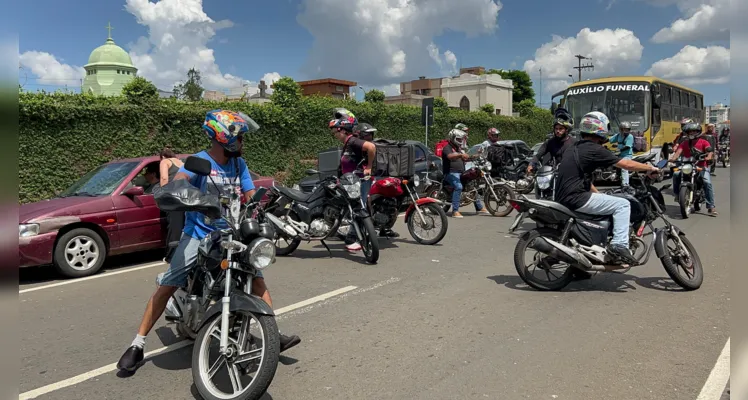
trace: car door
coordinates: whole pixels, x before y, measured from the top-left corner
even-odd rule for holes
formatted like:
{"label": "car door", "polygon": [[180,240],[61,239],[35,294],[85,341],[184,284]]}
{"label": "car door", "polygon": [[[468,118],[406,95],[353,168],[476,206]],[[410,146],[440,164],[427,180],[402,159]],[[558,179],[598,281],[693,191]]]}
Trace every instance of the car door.
{"label": "car door", "polygon": [[116,211],[121,251],[135,251],[165,246],[166,224],[165,215],[157,206],[152,194],[134,195],[124,193],[135,185],[128,184],[122,192],[114,195],[113,200]]}

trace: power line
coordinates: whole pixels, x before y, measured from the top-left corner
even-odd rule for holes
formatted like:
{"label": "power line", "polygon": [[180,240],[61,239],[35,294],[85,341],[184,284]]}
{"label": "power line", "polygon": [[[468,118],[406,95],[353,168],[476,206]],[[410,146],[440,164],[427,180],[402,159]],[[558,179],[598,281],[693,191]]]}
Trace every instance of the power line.
{"label": "power line", "polygon": [[581,55],[575,55],[575,56],[578,60],[578,66],[572,68],[578,70],[578,82],[582,80],[582,71],[583,69],[587,69],[594,70],[594,65],[591,63],[583,65],[582,64],[582,60],[591,60],[591,58],[585,57]]}

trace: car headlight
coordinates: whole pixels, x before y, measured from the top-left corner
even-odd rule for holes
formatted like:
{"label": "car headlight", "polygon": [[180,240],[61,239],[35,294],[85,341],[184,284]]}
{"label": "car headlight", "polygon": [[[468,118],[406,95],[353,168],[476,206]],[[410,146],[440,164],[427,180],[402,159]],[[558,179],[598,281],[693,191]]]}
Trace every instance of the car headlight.
{"label": "car headlight", "polygon": [[418,175],[414,175],[413,179],[412,179],[415,186],[417,187],[421,184],[420,179]]}
{"label": "car headlight", "polygon": [[693,171],[693,165],[691,164],[684,164],[681,168],[682,173],[688,175],[692,173]]}
{"label": "car headlight", "polygon": [[549,188],[550,186],[551,181],[552,177],[550,176],[538,176],[536,180],[539,189],[544,190]]}
{"label": "car headlight", "polygon": [[355,199],[360,198],[361,194],[361,186],[360,182],[355,182],[357,183],[346,185],[342,185],[343,188],[351,199]]}
{"label": "car headlight", "polygon": [[39,234],[39,228],[40,228],[39,224],[19,224],[19,237],[30,237],[35,236]]}
{"label": "car headlight", "polygon": [[275,262],[276,248],[273,242],[266,238],[255,239],[247,251],[249,252],[249,261],[252,266],[257,269],[260,270],[264,269]]}

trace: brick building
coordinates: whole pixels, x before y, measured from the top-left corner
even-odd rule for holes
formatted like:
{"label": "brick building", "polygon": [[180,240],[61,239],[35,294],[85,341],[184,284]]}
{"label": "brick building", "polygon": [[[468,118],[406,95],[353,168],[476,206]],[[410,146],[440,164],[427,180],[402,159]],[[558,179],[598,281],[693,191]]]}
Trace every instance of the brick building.
{"label": "brick building", "polygon": [[305,81],[299,81],[298,83],[302,90],[302,94],[305,96],[316,95],[323,95],[341,99],[350,97],[350,87],[357,87],[357,82],[343,80],[330,78],[324,78],[326,79],[321,79]]}

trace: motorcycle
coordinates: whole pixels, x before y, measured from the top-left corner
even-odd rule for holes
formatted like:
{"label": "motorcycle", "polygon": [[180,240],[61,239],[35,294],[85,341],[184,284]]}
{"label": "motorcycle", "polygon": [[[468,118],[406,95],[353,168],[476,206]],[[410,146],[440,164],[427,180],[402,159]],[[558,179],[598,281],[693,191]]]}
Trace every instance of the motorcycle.
{"label": "motorcycle", "polygon": [[700,173],[706,169],[695,165],[706,157],[703,153],[694,157],[682,157],[671,166],[674,175],[680,173],[681,179],[678,196],[678,202],[680,207],[681,215],[686,220],[692,212],[701,210],[701,203],[705,202],[705,194],[702,174]]}
{"label": "motorcycle", "polygon": [[[514,257],[515,268],[523,281],[537,290],[556,291],[563,289],[573,280],[573,269],[589,272],[616,272],[623,269],[625,273],[632,267],[647,264],[653,248],[668,275],[680,286],[686,290],[697,290],[703,282],[702,264],[694,246],[680,229],[671,223],[664,215],[665,204],[662,192],[652,185],[654,180],[642,175],[633,195],[629,194],[622,188],[614,195],[626,199],[631,204],[630,239],[632,253],[638,262],[634,265],[627,265],[607,252],[606,247],[612,237],[612,216],[589,215],[573,211],[558,203],[546,200],[530,200],[524,196],[520,199],[511,201],[513,207],[520,212],[528,212],[529,217],[536,222],[537,227],[525,233],[519,240],[515,248]],[[528,248],[537,251],[529,265],[525,259],[525,252]],[[533,273],[537,267],[544,271],[548,280],[539,279]],[[565,263],[567,268],[558,276],[552,267]],[[665,223],[663,227],[655,228],[653,224],[659,218]],[[654,235],[649,245],[644,242],[643,236]],[[649,228],[650,233],[644,234],[644,228]]]}
{"label": "motorcycle", "polygon": [[730,144],[727,142],[720,142],[718,145],[717,159],[717,163],[722,163],[723,168],[727,168],[730,164]]}
{"label": "motorcycle", "polygon": [[[552,164],[543,166],[537,172],[534,185],[536,194],[536,199],[540,199],[553,200],[555,192],[556,177],[557,169],[554,161]],[[527,212],[519,212],[508,232],[512,233],[518,228],[527,216]]]}
{"label": "motorcycle", "polygon": [[[412,237],[420,244],[431,245],[438,243],[445,237],[448,227],[448,220],[441,201],[429,197],[419,198],[415,190],[420,184],[420,179],[416,174],[411,180],[391,177],[379,178],[374,182],[369,192],[368,205],[376,229],[380,230],[384,228],[391,229],[394,225],[401,209],[404,205],[409,204],[405,214],[405,222]],[[438,229],[434,238],[423,237],[416,233],[416,227],[427,231]]]}
{"label": "motorcycle", "polygon": [[[277,254],[281,256],[289,255],[297,249],[302,240],[309,241],[320,241],[332,256],[331,251],[324,240],[336,235],[341,224],[348,223],[353,227],[367,262],[375,264],[379,257],[379,243],[372,219],[361,200],[361,179],[355,173],[346,173],[339,178],[335,176],[326,177],[309,193],[281,186],[273,186],[267,210],[267,218],[278,228],[276,238]],[[285,249],[277,246],[280,239],[290,243]],[[316,170],[311,169],[306,171],[307,175],[318,174]]]}
{"label": "motorcycle", "polygon": [[[460,207],[467,207],[482,196],[486,207],[493,216],[502,217],[506,216],[513,211],[507,200],[516,198],[516,195],[510,186],[504,181],[496,181],[490,175],[492,164],[482,156],[483,151],[482,147],[475,147],[467,153],[474,166],[462,173],[460,178],[463,188],[460,200]],[[433,182],[426,191],[429,195],[445,204],[443,207],[445,212],[451,207],[451,201],[454,188],[444,182]]]}
{"label": "motorcycle", "polygon": [[[224,399],[236,400],[259,399],[266,392],[274,377],[279,360],[280,340],[274,312],[262,298],[251,294],[252,282],[257,273],[275,262],[275,252],[273,226],[267,222],[259,204],[267,189],[259,188],[249,202],[243,205],[238,184],[225,184],[220,189],[212,178],[210,161],[196,157],[189,157],[185,163],[185,169],[203,177],[208,177],[220,194],[204,194],[185,180],[177,180],[155,190],[154,198],[160,209],[167,211],[199,211],[215,223],[227,226],[212,232],[200,241],[196,266],[189,274],[187,289],[179,288],[166,304],[165,317],[169,323],[175,323],[178,334],[195,341],[192,353],[192,373],[194,384],[202,398],[211,400]],[[219,370],[224,370],[228,377],[221,382],[214,382]],[[211,358],[211,347],[214,351],[218,347],[216,356]],[[216,340],[219,346],[210,346]]]}

